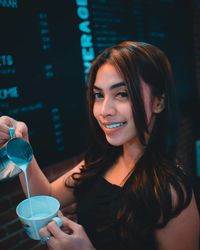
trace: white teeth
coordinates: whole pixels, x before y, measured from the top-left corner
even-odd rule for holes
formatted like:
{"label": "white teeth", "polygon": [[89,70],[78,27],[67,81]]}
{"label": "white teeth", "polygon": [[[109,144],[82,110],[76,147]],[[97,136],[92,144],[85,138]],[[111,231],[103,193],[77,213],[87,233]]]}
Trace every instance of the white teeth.
{"label": "white teeth", "polygon": [[105,125],[105,127],[110,129],[119,127],[124,125],[126,123],[123,122],[119,122],[121,123],[116,123],[108,125]]}

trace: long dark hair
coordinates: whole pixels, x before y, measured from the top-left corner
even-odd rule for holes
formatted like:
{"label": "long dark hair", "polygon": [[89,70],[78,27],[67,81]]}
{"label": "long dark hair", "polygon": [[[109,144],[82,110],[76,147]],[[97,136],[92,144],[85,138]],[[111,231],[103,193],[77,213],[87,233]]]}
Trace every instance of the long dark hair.
{"label": "long dark hair", "polygon": [[[191,199],[191,189],[188,178],[176,158],[176,113],[175,88],[170,64],[167,58],[163,52],[155,46],[145,43],[128,41],[104,50],[96,59],[92,64],[88,79],[88,106],[91,129],[91,145],[85,156],[85,165],[83,166],[80,174],[74,174],[73,177],[76,182],[75,189],[75,194],[79,192],[83,189],[89,189],[91,184],[98,176],[106,171],[118,158],[122,152],[122,147],[115,147],[109,144],[106,139],[93,114],[94,97],[93,92],[93,87],[98,69],[103,65],[107,63],[111,64],[123,78],[128,89],[129,95],[132,105],[133,116],[139,139],[145,149],[143,154],[136,164],[133,171],[126,182],[123,187],[123,196],[120,209],[117,214],[117,222],[120,236],[127,241],[131,241],[153,232],[157,228],[165,226],[169,220],[181,212],[189,203]],[[165,107],[163,111],[156,115],[154,126],[151,132],[148,131],[148,126],[141,89],[141,79],[145,81],[150,87],[153,96],[161,97],[163,95],[165,99]],[[145,133],[149,133],[149,137],[148,144],[145,139]],[[172,191],[177,198],[175,205],[173,200]]]}

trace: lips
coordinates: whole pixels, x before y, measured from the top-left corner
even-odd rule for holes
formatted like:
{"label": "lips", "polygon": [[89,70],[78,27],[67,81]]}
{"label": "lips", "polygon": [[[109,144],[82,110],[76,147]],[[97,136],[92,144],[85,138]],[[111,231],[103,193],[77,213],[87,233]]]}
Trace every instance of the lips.
{"label": "lips", "polygon": [[99,122],[99,123],[103,128],[110,129],[110,130],[118,128],[123,126],[128,122],[119,122],[107,123]]}

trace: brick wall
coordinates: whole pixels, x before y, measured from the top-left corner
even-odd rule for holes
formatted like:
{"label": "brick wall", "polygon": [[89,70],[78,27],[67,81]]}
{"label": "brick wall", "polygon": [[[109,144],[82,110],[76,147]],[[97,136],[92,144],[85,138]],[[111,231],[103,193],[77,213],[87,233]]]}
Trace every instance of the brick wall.
{"label": "brick wall", "polygon": [[[25,196],[22,191],[18,176],[9,180],[3,181],[0,182],[0,250],[23,250],[21,249],[28,250],[45,250],[48,248],[44,245],[41,245],[40,242],[28,238],[28,237],[23,230],[22,226],[18,219],[15,211],[17,204],[25,198]],[[72,167],[75,166],[80,159],[80,157],[76,157],[67,161],[54,165],[50,167],[44,171],[49,180],[51,181],[66,172]],[[64,213],[67,208],[63,208]]]}

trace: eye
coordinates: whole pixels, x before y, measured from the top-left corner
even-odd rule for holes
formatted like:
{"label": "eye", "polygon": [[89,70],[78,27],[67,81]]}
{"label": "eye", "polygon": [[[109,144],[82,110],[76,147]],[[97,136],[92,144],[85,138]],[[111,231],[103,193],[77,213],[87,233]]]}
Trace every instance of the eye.
{"label": "eye", "polygon": [[127,99],[128,97],[128,93],[125,91],[120,91],[122,92],[118,92],[116,96],[118,97],[116,98],[123,99]]}
{"label": "eye", "polygon": [[103,98],[103,94],[99,92],[94,92],[94,99],[97,100],[102,99]]}

